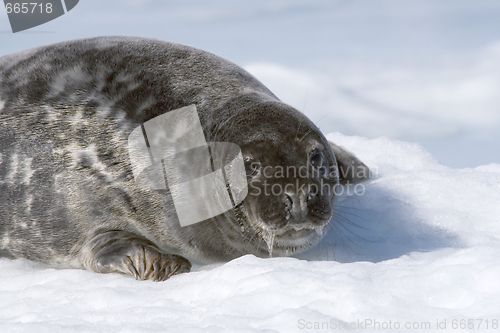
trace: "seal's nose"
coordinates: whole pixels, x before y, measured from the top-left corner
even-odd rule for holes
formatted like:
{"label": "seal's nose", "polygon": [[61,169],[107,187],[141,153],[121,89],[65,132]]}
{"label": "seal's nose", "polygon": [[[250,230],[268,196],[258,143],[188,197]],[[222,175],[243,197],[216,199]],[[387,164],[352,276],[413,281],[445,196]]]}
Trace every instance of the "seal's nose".
{"label": "seal's nose", "polygon": [[295,222],[302,222],[306,220],[307,216],[309,210],[307,202],[311,195],[306,191],[301,191],[298,193],[291,191],[287,191],[284,193],[284,197],[286,216],[287,220],[291,220]]}

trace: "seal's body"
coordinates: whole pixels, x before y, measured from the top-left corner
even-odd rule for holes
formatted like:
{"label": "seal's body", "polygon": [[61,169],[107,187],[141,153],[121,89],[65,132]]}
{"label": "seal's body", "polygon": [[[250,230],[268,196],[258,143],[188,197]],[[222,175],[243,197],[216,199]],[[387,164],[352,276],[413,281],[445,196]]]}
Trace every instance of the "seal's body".
{"label": "seal's body", "polygon": [[[187,259],[203,262],[225,261],[249,253],[262,257],[289,255],[316,244],[332,217],[335,197],[332,191],[321,193],[304,190],[304,185],[322,183],[334,185],[339,181],[334,171],[337,165],[350,165],[368,169],[352,155],[328,143],[313,123],[302,114],[279,100],[256,79],[239,67],[214,55],[190,47],[155,40],[125,37],[102,37],[49,45],[0,58],[0,256],[29,259],[61,267],[84,268],[103,273],[116,272],[131,274],[140,279],[164,280],[173,274],[188,271],[191,265]],[[184,227],[180,226],[169,192],[142,188],[135,183],[127,143],[130,132],[158,115],[190,105],[196,105],[206,141],[235,143],[241,148],[247,173],[249,193],[243,202],[227,212],[205,221]],[[308,170],[305,175],[276,173],[285,166],[302,167]],[[276,184],[286,191],[269,193],[267,186]],[[343,180],[356,182],[362,180],[354,175]],[[342,158],[336,161],[332,150],[338,150]]]}

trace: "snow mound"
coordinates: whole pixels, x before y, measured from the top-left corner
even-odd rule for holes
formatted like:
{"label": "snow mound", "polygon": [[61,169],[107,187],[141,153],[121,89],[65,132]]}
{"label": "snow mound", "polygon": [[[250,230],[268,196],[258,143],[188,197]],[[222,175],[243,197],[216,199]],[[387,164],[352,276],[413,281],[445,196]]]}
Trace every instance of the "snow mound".
{"label": "snow mound", "polygon": [[245,256],[225,264],[194,267],[193,272],[174,277],[164,283],[138,282],[129,277],[116,274],[101,275],[81,270],[58,270],[24,260],[0,259],[0,332],[305,332],[334,331],[341,328],[363,331],[401,330],[435,332],[451,331],[470,318],[475,330],[498,328],[500,285],[500,165],[492,164],[470,169],[452,169],[439,164],[419,145],[383,138],[369,139],[332,133],[327,138],[352,151],[372,168],[374,177],[355,192],[341,196],[331,230],[319,245],[296,258],[280,258],[262,259],[251,256]]}
{"label": "snow mound", "polygon": [[[482,48],[473,55],[437,61],[431,66],[407,66],[367,64],[362,62],[346,63],[341,61],[325,64],[320,68],[296,68],[268,62],[249,63],[245,68],[263,82],[283,101],[302,111],[326,133],[337,131],[350,135],[361,135],[372,138],[383,136],[395,139],[418,142],[446,165],[454,167],[471,167],[493,162],[499,163],[498,147],[500,143],[500,114],[498,110],[500,103],[500,64],[499,60],[500,40]],[[462,155],[472,156],[467,161]]]}

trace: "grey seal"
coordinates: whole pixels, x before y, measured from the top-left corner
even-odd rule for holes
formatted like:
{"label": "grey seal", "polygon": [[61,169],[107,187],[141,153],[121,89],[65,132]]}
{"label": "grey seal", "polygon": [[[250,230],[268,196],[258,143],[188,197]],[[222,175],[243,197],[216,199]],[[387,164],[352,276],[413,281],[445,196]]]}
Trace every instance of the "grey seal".
{"label": "grey seal", "polygon": [[[332,219],[336,196],[333,190],[338,183],[357,183],[369,178],[369,169],[347,150],[328,142],[315,125],[303,114],[281,101],[253,76],[234,64],[210,53],[183,45],[150,39],[131,37],[101,37],[64,42],[40,47],[0,58],[0,257],[25,258],[61,268],[80,268],[102,273],[118,272],[131,275],[138,279],[165,280],[172,275],[190,271],[190,261],[203,263],[227,261],[245,254],[253,254],[260,257],[288,256],[311,247],[319,241]],[[249,193],[244,200],[226,212],[192,225],[181,226],[168,188],[157,190],[140,187],[134,177],[127,141],[132,131],[156,117],[190,105],[196,106],[204,136],[209,142],[231,142],[241,147]],[[320,184],[328,189],[318,191]]]}

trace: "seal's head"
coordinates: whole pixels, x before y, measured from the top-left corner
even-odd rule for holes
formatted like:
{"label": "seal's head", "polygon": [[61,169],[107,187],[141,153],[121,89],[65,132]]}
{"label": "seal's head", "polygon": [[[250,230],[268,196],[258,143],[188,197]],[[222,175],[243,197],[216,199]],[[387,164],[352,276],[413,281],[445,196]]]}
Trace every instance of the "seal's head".
{"label": "seal's head", "polygon": [[[244,203],[249,220],[266,241],[272,255],[282,256],[305,249],[319,241],[332,217],[335,196],[334,191],[338,183],[335,158],[327,142],[309,122],[293,117],[281,120],[280,130],[269,134],[267,126],[262,126],[260,131],[249,137],[251,141],[242,147],[249,188],[248,195]],[[266,119],[275,125],[280,119]],[[272,109],[277,106],[268,106]]]}
{"label": "seal's head", "polygon": [[[307,117],[293,108],[279,101],[266,99],[256,95],[247,95],[227,103],[221,111],[221,118],[231,122],[231,131],[225,131],[223,121],[210,132],[218,140],[236,143],[241,149],[245,163],[248,186],[248,194],[240,208],[246,218],[246,223],[235,221],[252,241],[253,246],[259,247],[258,252],[264,252],[271,256],[286,256],[306,249],[315,244],[320,240],[332,218],[334,209],[336,188],[339,184],[338,165],[332,147],[319,130]],[[265,240],[259,243],[256,239]]]}

